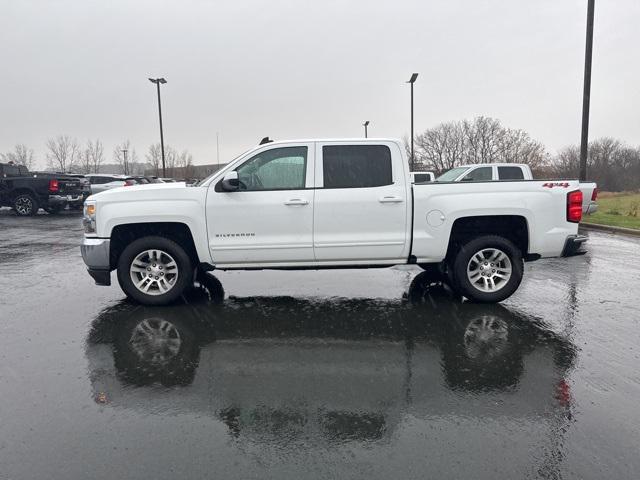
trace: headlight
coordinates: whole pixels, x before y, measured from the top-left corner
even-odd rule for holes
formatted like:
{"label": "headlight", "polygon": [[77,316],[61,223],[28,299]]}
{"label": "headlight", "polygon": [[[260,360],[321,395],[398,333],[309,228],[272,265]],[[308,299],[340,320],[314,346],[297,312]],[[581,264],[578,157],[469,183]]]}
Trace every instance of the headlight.
{"label": "headlight", "polygon": [[83,225],[85,234],[96,234],[96,219],[97,207],[96,202],[91,200],[87,200],[84,204],[83,213]]}

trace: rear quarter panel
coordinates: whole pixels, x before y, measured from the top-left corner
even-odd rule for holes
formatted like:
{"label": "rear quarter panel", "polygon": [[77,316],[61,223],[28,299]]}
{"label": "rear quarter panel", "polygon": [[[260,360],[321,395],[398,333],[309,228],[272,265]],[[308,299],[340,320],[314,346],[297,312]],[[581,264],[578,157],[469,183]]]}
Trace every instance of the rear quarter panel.
{"label": "rear quarter panel", "polygon": [[528,226],[529,242],[528,253],[547,257],[558,256],[562,251],[567,236],[577,234],[578,224],[566,222],[566,194],[578,188],[578,181],[563,182],[567,187],[544,187],[545,181],[505,181],[499,182],[460,183],[456,182],[414,185],[413,244],[412,252],[417,258],[418,262],[438,262],[443,260],[447,251],[452,228],[456,220],[467,217],[494,215],[514,215],[524,217]]}

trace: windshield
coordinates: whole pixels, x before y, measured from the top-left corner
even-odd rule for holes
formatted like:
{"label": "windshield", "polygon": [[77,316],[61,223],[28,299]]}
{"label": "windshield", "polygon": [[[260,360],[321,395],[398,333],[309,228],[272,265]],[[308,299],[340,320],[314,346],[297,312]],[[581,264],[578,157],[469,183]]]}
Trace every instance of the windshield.
{"label": "windshield", "polygon": [[458,167],[452,169],[448,171],[436,178],[435,182],[446,182],[453,181],[465,171],[470,167]]}

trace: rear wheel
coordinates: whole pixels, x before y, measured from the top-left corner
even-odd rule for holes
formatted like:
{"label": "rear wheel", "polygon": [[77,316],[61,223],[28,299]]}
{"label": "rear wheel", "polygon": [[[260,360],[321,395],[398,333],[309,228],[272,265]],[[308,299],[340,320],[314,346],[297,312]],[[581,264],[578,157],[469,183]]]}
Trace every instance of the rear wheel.
{"label": "rear wheel", "polygon": [[193,283],[193,268],[189,257],[183,248],[173,241],[163,237],[150,236],[138,239],[127,246],[122,253],[119,259],[117,268],[118,280],[123,291],[131,298],[143,304],[150,305],[164,305],[172,302],[179,298],[187,288],[191,287]]}
{"label": "rear wheel", "polygon": [[464,244],[456,256],[453,265],[453,270],[456,286],[460,293],[471,300],[483,303],[493,303],[502,301],[512,295],[517,289],[523,277],[523,263],[521,251],[510,241],[500,236],[486,235],[472,240]]}
{"label": "rear wheel", "polygon": [[37,201],[31,194],[27,193],[22,193],[17,195],[14,199],[13,203],[13,207],[16,212],[18,216],[32,216],[36,214],[39,208]]}

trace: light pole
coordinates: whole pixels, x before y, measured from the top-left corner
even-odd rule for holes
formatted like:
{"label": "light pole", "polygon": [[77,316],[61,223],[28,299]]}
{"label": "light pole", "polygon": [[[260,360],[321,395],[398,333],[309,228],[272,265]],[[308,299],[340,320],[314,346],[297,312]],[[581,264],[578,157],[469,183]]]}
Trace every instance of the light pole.
{"label": "light pole", "polygon": [[127,175],[129,174],[127,160],[127,154],[128,150],[126,149],[122,149],[121,151],[123,154],[123,166],[124,174]]}
{"label": "light pole", "polygon": [[584,76],[583,99],[581,136],[580,161],[580,173],[579,178],[582,182],[586,180],[587,172],[588,140],[589,118],[590,99],[591,77],[593,37],[594,13],[594,6],[595,0],[588,0],[586,35],[585,55]]}
{"label": "light pole", "polygon": [[410,162],[411,170],[414,171],[414,100],[413,87],[416,80],[418,76],[418,73],[413,73],[410,79],[407,83],[410,83],[411,87],[411,155]]}
{"label": "light pole", "polygon": [[161,107],[160,84],[165,84],[168,82],[163,78],[149,78],[149,81],[155,84],[157,88],[157,92],[159,115],[160,133],[161,145],[162,165],[163,177],[166,177],[165,156],[163,134],[162,118]]}
{"label": "light pole", "polygon": [[365,138],[368,138],[368,131],[367,129],[370,122],[368,120],[363,123],[365,134]]}

